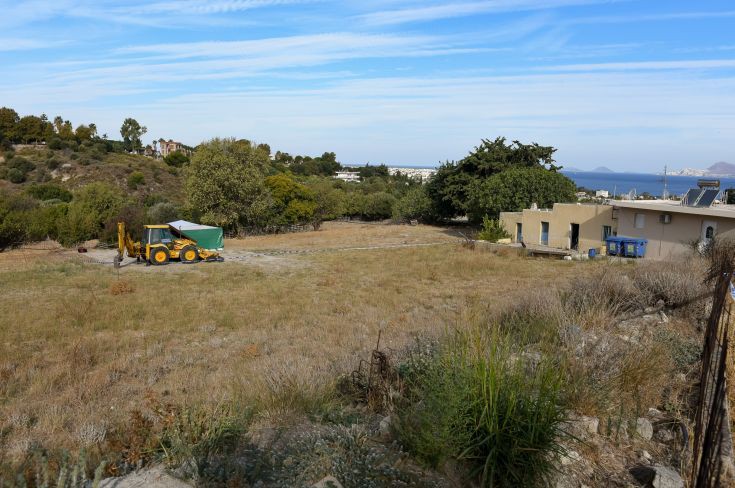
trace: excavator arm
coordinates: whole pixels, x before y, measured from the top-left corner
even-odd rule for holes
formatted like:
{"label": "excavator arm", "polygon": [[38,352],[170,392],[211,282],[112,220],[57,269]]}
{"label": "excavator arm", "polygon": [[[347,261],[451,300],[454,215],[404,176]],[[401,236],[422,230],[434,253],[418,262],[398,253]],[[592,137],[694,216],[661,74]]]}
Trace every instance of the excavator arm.
{"label": "excavator arm", "polygon": [[134,243],[130,235],[126,230],[124,222],[118,222],[118,253],[117,257],[118,261],[122,261],[125,251],[127,251],[129,257],[138,257],[136,252]]}

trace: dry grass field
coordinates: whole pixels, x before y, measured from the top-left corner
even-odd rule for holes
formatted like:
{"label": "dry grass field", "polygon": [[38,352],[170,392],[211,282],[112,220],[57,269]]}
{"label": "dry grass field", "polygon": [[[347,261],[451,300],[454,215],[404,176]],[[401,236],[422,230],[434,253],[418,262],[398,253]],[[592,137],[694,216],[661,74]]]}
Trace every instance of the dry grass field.
{"label": "dry grass field", "polygon": [[85,263],[71,252],[15,250],[0,255],[0,462],[14,462],[35,447],[76,449],[101,445],[152,397],[178,405],[202,405],[213,408],[232,401],[253,406],[264,422],[283,423],[301,412],[317,409],[330,401],[334,381],[340,374],[349,373],[372,349],[381,329],[384,347],[400,351],[418,336],[435,335],[455,326],[476,309],[515,301],[523,290],[562,281],[593,268],[587,263],[531,259],[463,248],[449,228],[334,223],[317,232],[260,237],[226,242],[226,248],[236,251],[289,250],[314,251],[342,249],[338,252],[309,252],[269,256],[269,260],[252,263],[248,259],[192,265],[171,264],[164,269],[134,265],[116,271],[109,265]]}

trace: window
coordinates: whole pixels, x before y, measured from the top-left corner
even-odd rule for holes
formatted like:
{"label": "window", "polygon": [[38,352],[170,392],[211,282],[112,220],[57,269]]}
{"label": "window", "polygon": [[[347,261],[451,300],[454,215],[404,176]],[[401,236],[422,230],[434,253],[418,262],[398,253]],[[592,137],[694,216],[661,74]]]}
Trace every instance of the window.
{"label": "window", "polygon": [[612,236],[612,226],[607,225],[603,225],[602,228],[602,240],[605,241],[608,237]]}
{"label": "window", "polygon": [[640,213],[636,213],[635,215],[634,226],[637,229],[643,229],[645,226],[645,214]]}
{"label": "window", "polygon": [[712,239],[714,236],[714,230],[713,226],[707,226],[705,233],[705,238],[708,239]]}
{"label": "window", "polygon": [[540,243],[543,245],[548,245],[549,229],[549,223],[547,222],[541,222],[541,234]]}

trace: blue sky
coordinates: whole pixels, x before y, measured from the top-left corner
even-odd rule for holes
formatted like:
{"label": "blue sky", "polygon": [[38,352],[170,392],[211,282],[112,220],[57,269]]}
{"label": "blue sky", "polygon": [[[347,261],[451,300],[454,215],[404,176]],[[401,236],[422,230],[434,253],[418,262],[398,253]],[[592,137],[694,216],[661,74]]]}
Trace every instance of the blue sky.
{"label": "blue sky", "polygon": [[23,114],[61,115],[76,124],[95,122],[101,131],[117,138],[123,118],[133,116],[150,129],[144,141],[165,137],[193,145],[215,136],[246,138],[292,153],[313,154],[334,150],[342,162],[429,165],[462,157],[482,139],[500,136],[555,146],[560,163],[587,169],[603,164],[617,170],[659,172],[665,163],[672,167],[704,167],[721,160],[735,163],[735,6],[732,1],[631,0],[627,1],[567,0],[401,0],[241,0],[122,2],[98,0],[0,1],[0,105],[11,106]]}

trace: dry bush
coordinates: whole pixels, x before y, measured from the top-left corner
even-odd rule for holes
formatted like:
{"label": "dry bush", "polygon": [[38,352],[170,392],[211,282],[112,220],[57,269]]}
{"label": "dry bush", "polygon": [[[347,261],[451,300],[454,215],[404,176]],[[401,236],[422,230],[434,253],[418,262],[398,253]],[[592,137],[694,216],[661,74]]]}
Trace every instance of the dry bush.
{"label": "dry bush", "polygon": [[563,296],[564,307],[569,317],[583,327],[588,328],[599,326],[605,327],[619,314],[637,309],[640,305],[638,290],[633,280],[618,267],[607,266],[588,275],[577,277],[571,284]]}
{"label": "dry bush", "polygon": [[597,338],[588,338],[584,344],[573,349],[568,349],[563,354],[563,361],[567,374],[567,384],[565,390],[570,407],[581,413],[619,419],[634,417],[645,411],[650,407],[659,405],[670,382],[673,363],[671,357],[662,345],[654,342],[635,344],[607,335]]}
{"label": "dry bush", "polygon": [[110,294],[114,296],[125,294],[133,293],[134,289],[133,285],[127,281],[123,280],[117,280],[112,283],[110,287]]}
{"label": "dry bush", "polygon": [[683,261],[647,262],[640,263],[636,268],[633,274],[633,279],[640,292],[640,300],[648,306],[654,305],[660,300],[664,302],[665,306],[673,308],[685,307],[685,311],[692,312],[701,311],[701,298],[711,292],[705,284],[706,272],[706,261],[697,257]]}

